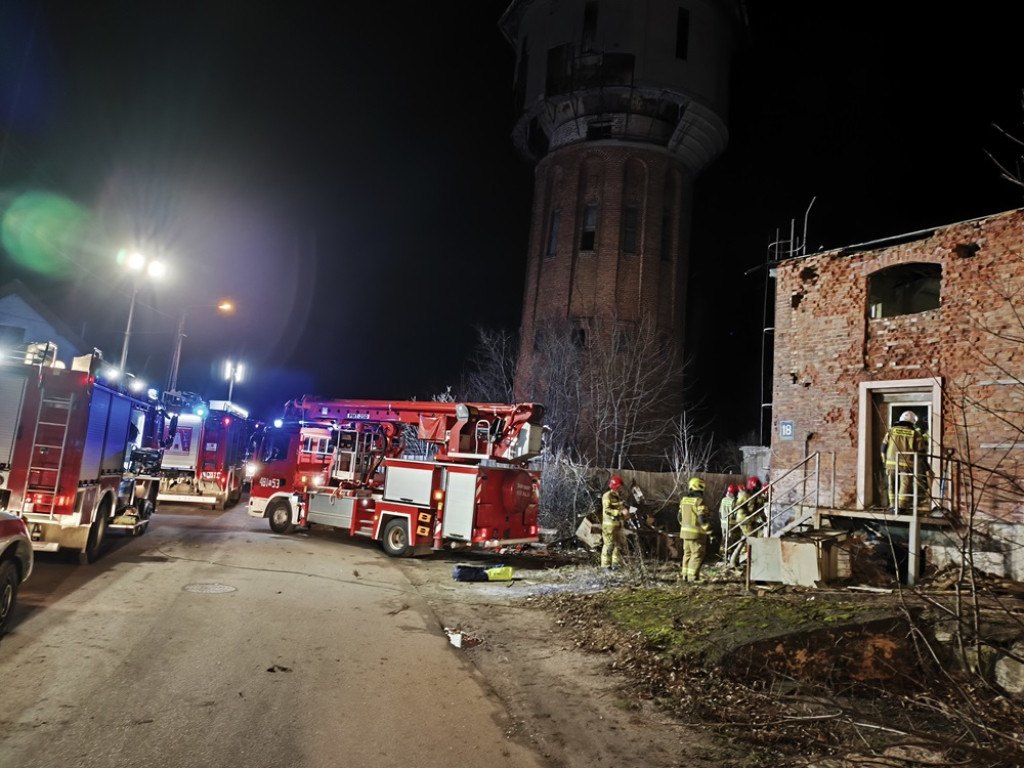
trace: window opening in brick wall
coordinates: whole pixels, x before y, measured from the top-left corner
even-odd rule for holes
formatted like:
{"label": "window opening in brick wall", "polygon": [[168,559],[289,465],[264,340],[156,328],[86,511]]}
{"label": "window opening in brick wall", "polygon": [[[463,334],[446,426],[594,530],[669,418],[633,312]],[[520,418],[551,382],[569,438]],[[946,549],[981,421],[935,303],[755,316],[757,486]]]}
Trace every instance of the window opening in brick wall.
{"label": "window opening in brick wall", "polygon": [[549,227],[546,255],[549,259],[556,255],[558,231],[560,222],[560,211],[556,209],[551,212]]}
{"label": "window opening in brick wall", "polygon": [[869,297],[869,317],[875,319],[923,312],[940,307],[941,265],[932,263],[912,263],[897,265],[880,270],[869,277],[868,293]]}
{"label": "window opening in brick wall", "polygon": [[690,13],[688,9],[680,8],[678,11],[676,37],[676,49],[675,54],[677,59],[686,60],[688,55],[688,43],[690,23]]}
{"label": "window opening in brick wall", "polygon": [[588,204],[585,208],[582,223],[580,239],[580,251],[594,251],[596,242],[596,234],[598,207],[596,204]]}
{"label": "window opening in brick wall", "polygon": [[578,327],[572,329],[571,338],[573,346],[577,349],[582,350],[586,344],[586,332],[584,328]]}
{"label": "window opening in brick wall", "polygon": [[626,253],[636,253],[638,249],[637,247],[638,235],[638,221],[639,217],[637,207],[633,206],[624,207],[623,216],[621,238],[621,250]]}

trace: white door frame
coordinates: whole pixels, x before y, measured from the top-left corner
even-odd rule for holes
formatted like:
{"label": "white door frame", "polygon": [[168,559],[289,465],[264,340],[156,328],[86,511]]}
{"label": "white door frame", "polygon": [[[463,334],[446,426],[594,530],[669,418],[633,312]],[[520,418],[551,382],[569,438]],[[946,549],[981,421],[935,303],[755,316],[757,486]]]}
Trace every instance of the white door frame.
{"label": "white door frame", "polygon": [[[872,451],[877,451],[883,435],[872,435],[872,401],[875,394],[896,394],[907,391],[922,392],[931,392],[929,433],[931,445],[941,445],[942,440],[941,429],[942,425],[941,406],[943,380],[940,376],[915,379],[881,380],[861,382],[859,386],[857,488],[856,505],[859,510],[866,509],[870,486],[872,482]],[[933,477],[938,478],[940,474],[939,459],[932,457]]]}

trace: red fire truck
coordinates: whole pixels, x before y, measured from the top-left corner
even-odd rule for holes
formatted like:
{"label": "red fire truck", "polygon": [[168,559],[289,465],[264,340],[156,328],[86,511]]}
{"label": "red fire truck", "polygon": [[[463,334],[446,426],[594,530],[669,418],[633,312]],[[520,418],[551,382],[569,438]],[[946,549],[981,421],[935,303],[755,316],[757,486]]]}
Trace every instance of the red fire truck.
{"label": "red fire truck", "polygon": [[[314,524],[326,525],[381,542],[386,554],[405,557],[447,547],[495,548],[538,541],[539,474],[523,466],[541,450],[543,407],[537,404],[504,404],[331,400],[306,396],[286,404],[284,417],[277,426],[266,428],[257,443],[248,514],[268,518],[273,531],[283,533]],[[420,448],[411,455],[412,442]]]}
{"label": "red fire truck", "polygon": [[95,379],[103,359],[98,351],[74,358],[69,370],[57,361],[54,344],[31,344],[16,357],[7,355],[0,364],[0,508],[23,517],[36,551],[78,550],[81,562],[92,562],[99,553],[106,531],[113,529],[132,534],[143,533],[155,508],[161,456],[164,412],[157,402],[133,396]]}
{"label": "red fire truck", "polygon": [[165,392],[164,400],[169,412],[178,416],[163,457],[158,501],[181,502],[193,504],[209,504],[213,508],[222,510],[240,499],[245,478],[245,455],[254,427],[246,411],[227,401],[212,401],[208,404],[190,393]]}

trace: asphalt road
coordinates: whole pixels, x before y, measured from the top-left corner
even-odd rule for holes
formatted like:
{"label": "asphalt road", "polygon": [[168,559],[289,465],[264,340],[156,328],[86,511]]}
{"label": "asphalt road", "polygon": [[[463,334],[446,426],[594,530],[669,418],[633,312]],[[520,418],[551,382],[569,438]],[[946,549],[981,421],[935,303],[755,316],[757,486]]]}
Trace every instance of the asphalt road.
{"label": "asphalt road", "polygon": [[408,571],[370,542],[341,541],[335,532],[275,536],[265,521],[248,518],[244,501],[225,513],[163,503],[144,535],[132,538],[111,534],[99,561],[83,567],[70,557],[40,553],[31,579],[23,585],[11,630],[0,642],[0,765],[21,768],[243,766],[247,768],[416,766],[420,768],[474,766],[536,767],[544,763],[535,753],[507,738],[508,714],[451,642],[418,589],[405,576]]}

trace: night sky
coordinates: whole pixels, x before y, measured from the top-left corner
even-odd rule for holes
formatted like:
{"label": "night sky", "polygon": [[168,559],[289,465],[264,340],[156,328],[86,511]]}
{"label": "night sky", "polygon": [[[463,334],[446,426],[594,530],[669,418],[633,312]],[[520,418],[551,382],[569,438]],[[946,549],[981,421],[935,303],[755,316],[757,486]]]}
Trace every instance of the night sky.
{"label": "night sky", "polygon": [[[165,383],[181,309],[189,306],[179,386],[221,399],[228,390],[214,375],[226,358],[243,359],[251,376],[235,387],[235,400],[271,418],[286,398],[313,392],[342,397],[425,398],[456,382],[478,326],[518,329],[532,193],[532,168],[515,154],[509,136],[516,117],[512,98],[513,53],[496,26],[506,2],[331,4],[72,2],[0,0],[0,215],[33,192],[65,199],[49,222],[68,222],[63,246],[35,259],[5,241],[1,282],[18,276],[112,362],[119,359],[131,285],[114,261],[117,250],[136,242],[169,261],[174,278],[140,290],[127,367],[157,384]],[[764,263],[776,230],[801,229],[809,206],[808,246],[830,248],[1003,211],[1021,205],[1019,192],[1000,178],[985,150],[1012,160],[1014,150],[991,125],[1021,130],[1022,69],[1010,3],[973,19],[918,2],[899,12],[819,3],[798,13],[771,2],[751,2],[749,32],[734,71],[730,147],[695,187],[692,286],[688,331],[694,387],[724,437],[758,428],[764,272],[744,273]],[[209,306],[224,296],[239,302],[235,317],[220,317]]]}

